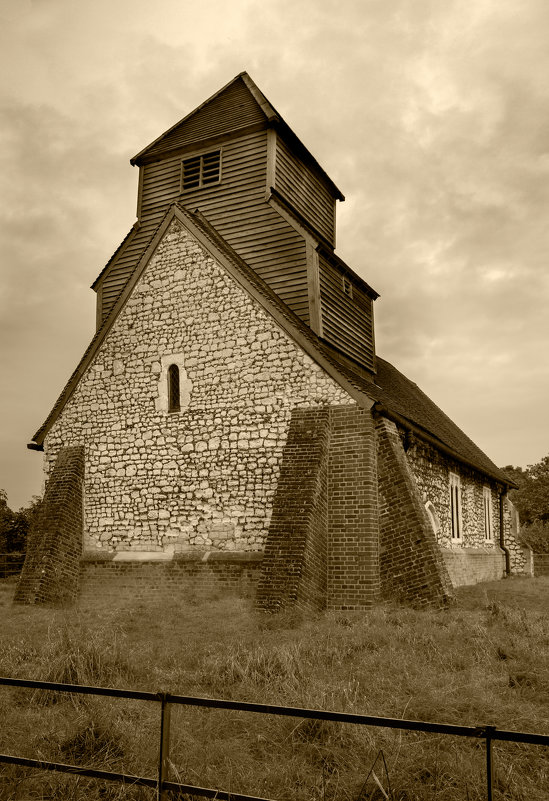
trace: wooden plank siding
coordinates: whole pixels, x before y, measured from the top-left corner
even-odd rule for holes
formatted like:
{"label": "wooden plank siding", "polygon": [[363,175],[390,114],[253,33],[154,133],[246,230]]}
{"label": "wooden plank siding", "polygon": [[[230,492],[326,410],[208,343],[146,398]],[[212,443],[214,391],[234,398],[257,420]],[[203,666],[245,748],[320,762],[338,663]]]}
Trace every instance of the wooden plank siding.
{"label": "wooden plank siding", "polygon": [[292,310],[308,324],[307,270],[304,238],[265,201],[267,158],[267,131],[259,131],[225,143],[222,147],[222,179],[219,185],[188,191],[181,195],[180,202],[191,210],[198,208],[219,233],[235,250],[277,293]]}
{"label": "wooden plank siding", "polygon": [[344,353],[368,369],[375,371],[375,356],[373,330],[373,319],[372,300],[353,281],[350,275],[345,276],[353,286],[353,298],[343,292],[343,272],[333,265],[321,254],[319,258],[320,290],[323,333],[324,339]]}
{"label": "wooden plank siding", "polygon": [[150,241],[168,208],[176,200],[192,211],[199,209],[220,234],[235,250],[277,293],[286,304],[308,324],[309,320],[306,249],[304,238],[265,200],[267,160],[267,130],[261,130],[224,142],[221,148],[221,181],[217,184],[181,192],[181,156],[167,157],[163,160],[144,165],[139,214],[140,227],[128,240],[101,280],[102,311],[101,319],[105,319]]}
{"label": "wooden plank siding", "polygon": [[115,260],[109,266],[100,282],[100,292],[98,292],[98,302],[101,306],[101,310],[98,314],[98,320],[102,322],[108,315],[132,272],[155,232],[163,217],[163,212],[153,217],[151,217],[138,228],[130,237]]}
{"label": "wooden plank siding", "polygon": [[146,158],[157,156],[170,150],[187,146],[191,143],[198,143],[204,140],[225,134],[229,131],[255,124],[265,123],[265,115],[240,76],[220,94],[213,98],[188,118],[183,120],[147,151]]}
{"label": "wooden plank siding", "polygon": [[307,166],[292,153],[281,137],[277,135],[275,187],[298,212],[333,246],[335,246],[335,200],[328,188]]}

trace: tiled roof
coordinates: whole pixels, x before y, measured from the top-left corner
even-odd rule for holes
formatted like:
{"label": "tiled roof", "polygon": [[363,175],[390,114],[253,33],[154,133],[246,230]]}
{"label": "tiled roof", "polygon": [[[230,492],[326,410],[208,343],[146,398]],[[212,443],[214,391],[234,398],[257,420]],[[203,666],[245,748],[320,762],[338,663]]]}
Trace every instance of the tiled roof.
{"label": "tiled roof", "polygon": [[390,409],[426,431],[461,457],[468,464],[504,483],[515,483],[491,461],[488,457],[419,387],[396,369],[392,364],[378,357],[375,384],[379,391],[379,401]]}

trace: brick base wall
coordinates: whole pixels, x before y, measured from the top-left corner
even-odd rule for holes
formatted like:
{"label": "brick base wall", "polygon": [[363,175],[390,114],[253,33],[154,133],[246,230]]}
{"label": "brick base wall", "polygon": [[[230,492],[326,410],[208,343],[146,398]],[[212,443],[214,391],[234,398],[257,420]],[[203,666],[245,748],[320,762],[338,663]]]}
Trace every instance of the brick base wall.
{"label": "brick base wall", "polygon": [[89,606],[106,601],[111,601],[120,604],[136,602],[150,602],[191,596],[211,597],[220,592],[236,594],[241,597],[254,597],[261,568],[262,554],[258,552],[181,553],[171,560],[155,561],[151,559],[141,560],[119,560],[93,554],[84,555],[80,564],[80,584],[79,603],[83,606]]}
{"label": "brick base wall", "polygon": [[415,604],[445,604],[452,596],[452,585],[425,509],[420,501],[416,483],[407,461],[402,442],[395,424],[380,416],[376,422],[378,451],[380,554],[381,586],[383,596]]}
{"label": "brick base wall", "polygon": [[327,604],[329,609],[359,610],[371,607],[379,598],[380,581],[379,577],[378,498],[375,435],[371,412],[354,406],[331,407],[331,428],[328,493],[328,581]]}
{"label": "brick base wall", "polygon": [[370,607],[379,597],[378,525],[375,439],[371,413],[356,406],[344,405],[313,409],[297,409],[293,411],[266,545],[262,576],[258,587],[257,604],[260,608],[275,610],[291,603],[301,607],[358,610]]}
{"label": "brick base wall", "polygon": [[78,594],[79,560],[82,550],[83,505],[82,498],[82,487],[84,475],[84,449],[80,446],[63,447],[58,455],[55,466],[47,484],[43,501],[29,533],[26,558],[14,598],[15,603],[29,604],[40,603],[65,603],[74,601]]}
{"label": "brick base wall", "polygon": [[533,554],[533,564],[534,576],[549,576],[549,554]]}
{"label": "brick base wall", "polygon": [[485,581],[501,580],[505,574],[505,556],[501,548],[491,549],[467,548],[451,550],[452,549],[441,548],[442,555],[453,586],[469,585]]}
{"label": "brick base wall", "polygon": [[325,608],[326,601],[327,471],[330,411],[326,408],[293,410],[283,457],[264,554],[262,573],[258,588],[256,603],[259,608],[274,611],[288,605],[317,609]]}

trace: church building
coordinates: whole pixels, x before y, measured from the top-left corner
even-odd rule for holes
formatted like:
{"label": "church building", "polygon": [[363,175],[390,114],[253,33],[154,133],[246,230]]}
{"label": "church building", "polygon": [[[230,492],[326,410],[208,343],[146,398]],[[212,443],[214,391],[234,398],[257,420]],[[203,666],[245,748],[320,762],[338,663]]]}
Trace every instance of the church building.
{"label": "church building", "polygon": [[252,595],[260,608],[364,609],[387,597],[417,604],[446,603],[457,585],[498,578],[523,569],[524,558],[513,532],[513,515],[505,494],[515,484],[411,381],[375,352],[373,307],[378,293],[335,254],[336,204],[344,195],[244,71],[130,160],[139,170],[137,220],[93,285],[97,298],[97,329],[89,347],[29,447],[43,452],[47,488],[15,599],[26,603],[102,597],[143,599],[225,588]]}

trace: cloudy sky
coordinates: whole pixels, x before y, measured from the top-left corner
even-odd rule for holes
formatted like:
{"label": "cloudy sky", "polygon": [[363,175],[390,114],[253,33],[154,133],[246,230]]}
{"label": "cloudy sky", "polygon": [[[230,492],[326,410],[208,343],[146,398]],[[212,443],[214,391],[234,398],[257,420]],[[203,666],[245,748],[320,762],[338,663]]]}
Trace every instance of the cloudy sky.
{"label": "cloudy sky", "polygon": [[375,303],[377,350],[417,383],[498,463],[526,466],[548,454],[549,326],[549,4],[542,0],[231,0],[0,0],[0,428],[0,483],[15,509],[41,490],[41,455],[25,447],[45,418],[93,334],[96,295],[88,288],[135,220],[137,172],[128,159],[244,69],[250,75],[347,196],[338,207],[338,253],[382,295]]}

